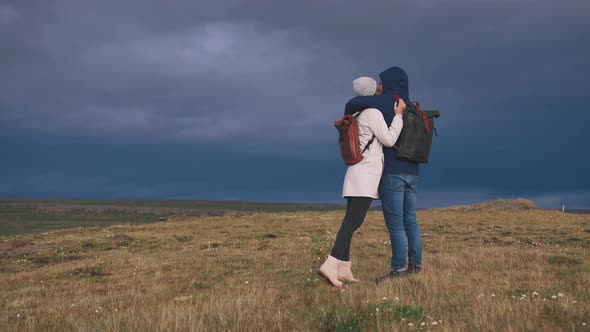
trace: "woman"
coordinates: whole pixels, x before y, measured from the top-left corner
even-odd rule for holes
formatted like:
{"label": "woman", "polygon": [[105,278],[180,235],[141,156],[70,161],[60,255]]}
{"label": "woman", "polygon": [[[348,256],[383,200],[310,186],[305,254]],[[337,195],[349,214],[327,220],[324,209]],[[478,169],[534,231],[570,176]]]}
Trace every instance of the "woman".
{"label": "woman", "polygon": [[[347,199],[347,210],[330,255],[319,269],[319,273],[338,288],[342,287],[342,281],[358,281],[352,274],[349,254],[352,235],[362,224],[373,199],[379,199],[378,188],[383,169],[383,146],[390,147],[394,145],[402,129],[403,123],[402,117],[406,104],[401,98],[394,108],[395,116],[391,126],[387,127],[382,113],[378,109],[370,108],[363,110],[357,118],[360,148],[363,153],[363,160],[359,163],[348,167],[344,182],[342,196]],[[377,91],[377,82],[370,77],[361,77],[353,81],[353,89],[357,95],[362,96],[374,95]],[[366,145],[370,146],[365,150]],[[379,88],[381,91],[381,82]]]}

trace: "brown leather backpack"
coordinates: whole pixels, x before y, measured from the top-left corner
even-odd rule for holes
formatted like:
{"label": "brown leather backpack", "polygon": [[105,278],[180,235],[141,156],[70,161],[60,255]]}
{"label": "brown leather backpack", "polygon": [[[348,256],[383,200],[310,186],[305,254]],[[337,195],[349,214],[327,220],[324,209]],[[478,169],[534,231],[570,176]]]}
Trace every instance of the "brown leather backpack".
{"label": "brown leather backpack", "polygon": [[360,150],[359,133],[357,122],[357,118],[361,112],[355,115],[344,115],[341,119],[336,121],[334,124],[339,133],[339,143],[341,155],[345,165],[350,166],[358,163],[363,160],[362,154],[367,150],[375,138],[374,136],[367,144],[362,151]]}

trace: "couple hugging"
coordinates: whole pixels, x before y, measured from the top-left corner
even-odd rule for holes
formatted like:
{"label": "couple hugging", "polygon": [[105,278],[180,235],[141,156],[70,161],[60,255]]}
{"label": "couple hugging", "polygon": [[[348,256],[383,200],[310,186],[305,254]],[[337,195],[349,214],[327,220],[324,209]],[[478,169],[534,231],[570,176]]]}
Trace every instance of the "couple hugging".
{"label": "couple hugging", "polygon": [[[380,199],[386,226],[389,232],[392,252],[391,263],[391,270],[387,275],[375,279],[377,283],[405,276],[409,273],[418,273],[421,269],[422,251],[421,236],[416,220],[416,191],[418,183],[419,164],[411,161],[399,159],[393,147],[402,131],[404,114],[406,103],[410,103],[408,77],[405,71],[398,67],[392,67],[379,74],[380,81],[378,85],[372,78],[362,77],[353,81],[353,88],[357,96],[346,104],[345,114],[355,114],[362,111],[357,118],[360,148],[363,158],[361,162],[348,167],[343,186],[343,197],[347,199],[346,214],[338,233],[330,255],[317,271],[335,287],[342,287],[342,281],[358,281],[352,274],[349,254],[352,235],[362,224],[373,200]],[[406,267],[406,255],[409,259]]]}

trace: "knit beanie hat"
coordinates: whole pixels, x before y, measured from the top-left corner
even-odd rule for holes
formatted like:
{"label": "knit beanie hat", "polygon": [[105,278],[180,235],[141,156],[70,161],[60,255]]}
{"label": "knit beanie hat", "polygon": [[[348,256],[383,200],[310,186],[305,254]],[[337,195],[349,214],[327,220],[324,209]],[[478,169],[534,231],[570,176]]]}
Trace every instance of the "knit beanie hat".
{"label": "knit beanie hat", "polygon": [[370,96],[374,95],[376,91],[377,85],[376,81],[372,78],[368,77],[359,77],[353,81],[353,89],[357,96]]}

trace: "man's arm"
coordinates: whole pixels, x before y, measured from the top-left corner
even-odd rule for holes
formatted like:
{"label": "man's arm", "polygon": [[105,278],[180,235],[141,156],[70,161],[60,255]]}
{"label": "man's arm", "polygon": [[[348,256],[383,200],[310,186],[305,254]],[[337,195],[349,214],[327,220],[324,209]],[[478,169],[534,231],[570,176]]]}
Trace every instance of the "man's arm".
{"label": "man's arm", "polygon": [[351,99],[346,105],[345,110],[345,114],[353,114],[368,108],[380,108],[376,96],[358,96]]}

